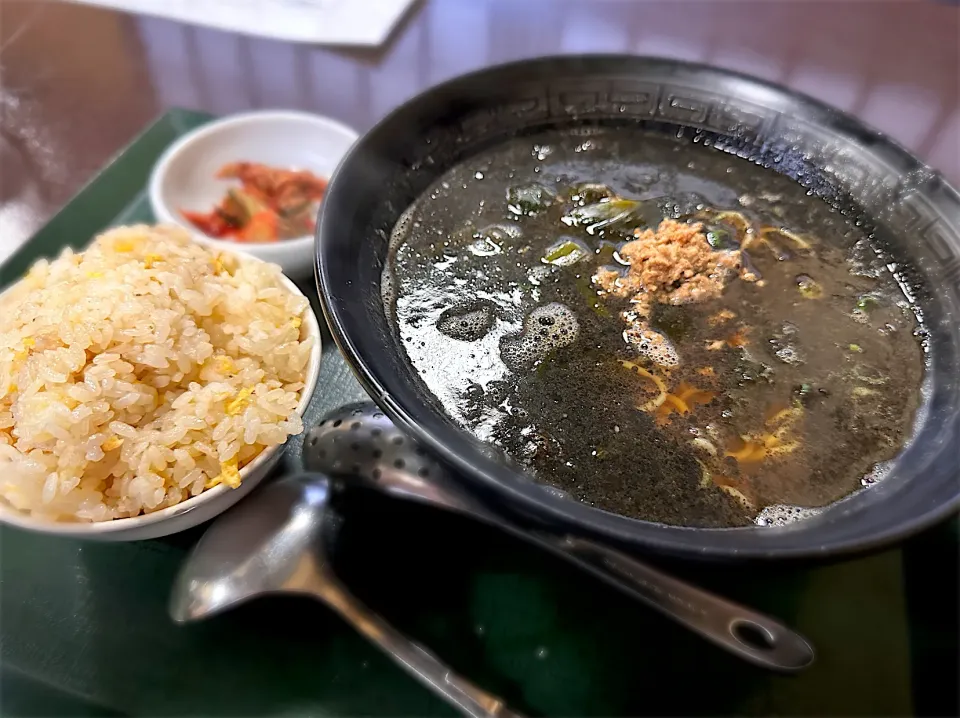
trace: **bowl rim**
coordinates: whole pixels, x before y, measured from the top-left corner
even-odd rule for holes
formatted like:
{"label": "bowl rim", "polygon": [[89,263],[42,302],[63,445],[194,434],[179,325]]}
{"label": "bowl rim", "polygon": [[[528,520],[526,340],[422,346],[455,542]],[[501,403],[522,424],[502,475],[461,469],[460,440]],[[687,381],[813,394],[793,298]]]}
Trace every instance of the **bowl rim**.
{"label": "bowl rim", "polygon": [[[174,164],[180,160],[187,148],[224,131],[238,126],[267,123],[306,122],[350,138],[355,143],[360,136],[358,132],[344,123],[326,116],[297,110],[267,109],[232,114],[206,123],[182,136],[167,148],[153,166],[148,181],[147,192],[152,211],[158,222],[175,224],[187,230],[200,243],[222,246],[224,241],[206,234],[181,218],[165,200],[162,190],[163,182]],[[314,235],[310,233],[277,242],[261,242],[237,243],[236,251],[254,255],[258,249],[289,250],[312,246]],[[334,174],[331,169],[328,184]]]}
{"label": "bowl rim", "polygon": [[[225,484],[219,484],[179,503],[154,512],[131,517],[92,522],[59,522],[36,518],[15,508],[0,499],[0,523],[38,533],[73,537],[123,533],[127,531],[136,531],[186,514],[234,490]],[[303,417],[315,392],[319,377],[322,352],[322,335],[319,320],[307,297],[291,279],[281,273],[281,282],[293,293],[308,300],[303,316],[307,336],[315,339],[307,364],[304,385],[296,411],[299,416]],[[275,454],[285,448],[286,442],[264,449],[248,464],[239,470],[242,485],[249,475],[270,461]],[[243,254],[242,260],[264,262],[261,259]]]}

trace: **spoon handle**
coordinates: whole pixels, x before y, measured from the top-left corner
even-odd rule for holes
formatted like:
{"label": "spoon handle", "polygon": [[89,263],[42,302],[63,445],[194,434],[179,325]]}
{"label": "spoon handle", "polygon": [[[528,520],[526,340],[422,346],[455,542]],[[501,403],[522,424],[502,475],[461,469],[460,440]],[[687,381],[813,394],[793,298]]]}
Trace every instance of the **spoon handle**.
{"label": "spoon handle", "polygon": [[814,650],[802,636],[778,621],[668,575],[619,551],[586,539],[548,535],[537,532],[539,538],[544,539],[593,574],[627,592],[649,606],[691,629],[702,637],[756,665],[784,672],[796,672],[808,666],[814,661]]}
{"label": "spoon handle", "polygon": [[393,495],[461,513],[483,521],[553,553],[630,595],[724,649],[758,666],[786,673],[800,671],[814,662],[814,650],[806,639],[785,625],[762,614],[672,577],[629,555],[591,540],[540,530],[523,528],[503,516],[495,514],[483,504],[444,479],[442,474],[436,474],[429,485],[402,485],[403,491],[390,491]]}
{"label": "spoon handle", "polygon": [[382,649],[412,676],[463,714],[472,718],[522,718],[522,716],[508,708],[502,700],[484,691],[453,671],[430,652],[401,633],[349,592],[341,583],[327,574],[323,581],[312,588],[311,593],[336,611],[342,618],[370,641]]}

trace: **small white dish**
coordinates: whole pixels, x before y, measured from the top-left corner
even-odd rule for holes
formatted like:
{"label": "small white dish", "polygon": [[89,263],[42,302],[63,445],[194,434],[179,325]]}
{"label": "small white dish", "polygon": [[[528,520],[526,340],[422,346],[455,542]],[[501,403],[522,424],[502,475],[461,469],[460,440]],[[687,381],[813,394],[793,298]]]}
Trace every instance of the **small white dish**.
{"label": "small white dish", "polygon": [[[151,539],[180,532],[200,524],[224,512],[253,490],[270,472],[281,456],[282,445],[265,449],[240,471],[241,483],[236,489],[220,484],[174,506],[136,517],[89,523],[77,522],[57,522],[35,518],[0,501],[0,522],[34,532],[77,539],[118,542]],[[308,305],[302,317],[306,335],[315,339],[306,370],[303,392],[296,411],[303,415],[315,390],[320,369],[321,349],[321,332],[319,322],[312,308]],[[304,295],[288,277],[283,277],[284,283],[295,295]]]}
{"label": "small white dish", "polygon": [[285,274],[297,279],[309,276],[313,270],[313,235],[266,243],[239,243],[208,237],[182,216],[181,210],[209,212],[223,198],[228,188],[237,186],[236,181],[216,179],[216,173],[226,164],[238,161],[252,161],[283,168],[307,170],[328,180],[343,156],[358,137],[355,131],[335,120],[307,113],[288,111],[258,111],[230,116],[207,124],[184,136],[165,151],[153,169],[149,183],[149,197],[152,210],[158,222],[176,224],[185,228],[201,243],[226,250],[240,252],[280,265]]}

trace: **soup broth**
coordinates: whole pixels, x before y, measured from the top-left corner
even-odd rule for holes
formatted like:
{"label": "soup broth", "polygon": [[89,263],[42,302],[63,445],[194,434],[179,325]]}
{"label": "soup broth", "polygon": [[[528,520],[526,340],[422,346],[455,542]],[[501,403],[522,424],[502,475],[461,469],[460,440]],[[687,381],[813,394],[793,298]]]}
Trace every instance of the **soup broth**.
{"label": "soup broth", "polygon": [[725,527],[767,522],[782,507],[823,507],[873,481],[906,440],[918,405],[924,364],[917,315],[898,278],[897,266],[854,223],[789,179],[712,148],[660,134],[613,129],[517,138],[471,158],[443,175],[405,214],[394,230],[383,280],[385,309],[413,367],[449,416],[480,438],[503,448],[535,477],[601,509],[651,521],[699,527]]}

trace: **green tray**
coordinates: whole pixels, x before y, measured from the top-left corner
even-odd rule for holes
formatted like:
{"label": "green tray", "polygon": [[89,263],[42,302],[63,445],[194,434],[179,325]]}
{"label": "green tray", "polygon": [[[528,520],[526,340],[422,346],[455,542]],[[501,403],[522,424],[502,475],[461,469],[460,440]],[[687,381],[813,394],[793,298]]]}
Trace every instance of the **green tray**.
{"label": "green tray", "polygon": [[[944,524],[890,551],[827,566],[743,567],[667,564],[666,568],[721,593],[778,616],[808,636],[818,648],[818,663],[798,677],[776,676],[744,664],[567,565],[485,527],[428,509],[361,494],[346,495],[344,535],[336,557],[337,569],[360,596],[463,673],[530,715],[744,714],[749,715],[957,715],[958,558],[956,522]],[[325,609],[306,600],[279,598],[254,603],[200,625],[176,628],[165,615],[172,577],[199,529],[162,540],[128,544],[80,543],[1,528],[0,537],[0,715],[453,715],[448,709]],[[143,188],[154,160],[181,134],[211,118],[177,109],[164,114],[0,269],[0,287],[17,278],[37,257],[53,255],[66,245],[81,246],[107,225],[152,220]],[[306,420],[363,394],[335,348],[327,343],[317,395]]]}

